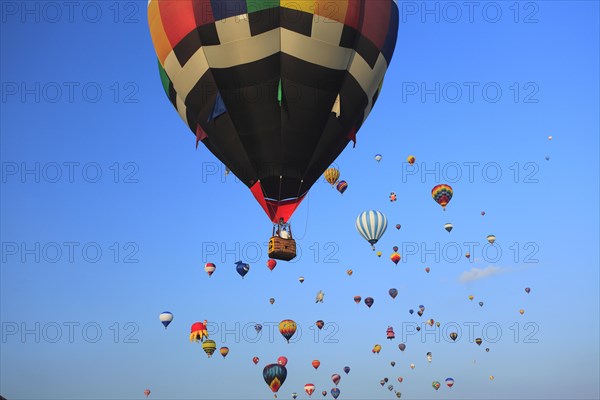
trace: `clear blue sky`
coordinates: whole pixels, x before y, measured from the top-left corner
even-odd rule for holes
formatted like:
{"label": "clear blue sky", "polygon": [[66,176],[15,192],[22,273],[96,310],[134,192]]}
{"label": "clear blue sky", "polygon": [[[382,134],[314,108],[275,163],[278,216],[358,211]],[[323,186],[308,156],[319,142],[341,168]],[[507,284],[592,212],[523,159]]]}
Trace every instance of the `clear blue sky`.
{"label": "clear blue sky", "polygon": [[[246,187],[230,176],[204,147],[194,150],[194,139],[163,94],[147,24],[145,1],[81,3],[71,11],[60,2],[1,2],[1,153],[2,157],[0,307],[1,314],[0,393],[9,399],[137,399],[147,387],[154,399],[259,399],[273,396],[262,379],[262,368],[284,354],[289,360],[287,377],[278,398],[289,398],[309,382],[316,385],[315,397],[332,388],[331,373],[342,374],[340,399],[388,399],[396,396],[378,384],[386,376],[404,398],[538,399],[599,398],[598,290],[599,106],[599,8],[597,2],[520,2],[518,16],[512,2],[478,3],[469,21],[469,9],[437,4],[439,16],[424,13],[422,2],[404,3],[395,55],[376,107],[358,135],[357,147],[349,146],[336,162],[349,187],[343,197],[320,180],[291,220],[302,253],[294,263],[280,262],[271,273],[264,264],[271,224]],[[429,319],[462,325],[464,335],[455,343],[412,335],[406,339],[407,351],[399,352],[403,326]],[[377,247],[384,255],[379,259],[353,227],[357,214],[372,208],[386,213],[390,225]],[[228,357],[207,358],[199,346],[188,341],[190,324],[206,319],[220,329],[211,338],[230,349]],[[270,342],[267,323],[293,318],[303,331],[297,343],[286,344],[277,331]],[[499,327],[503,333],[496,343],[469,344],[467,323],[476,323],[475,338],[486,323]],[[455,194],[445,213],[431,200],[430,189],[438,183],[451,183]],[[488,234],[495,234],[502,256],[481,252]],[[165,309],[174,313],[175,319],[165,332],[157,317]],[[234,269],[239,258],[252,264],[243,281]],[[407,175],[405,159],[415,154],[419,173]],[[315,344],[313,323],[320,318],[328,323]],[[372,309],[352,301],[354,295],[376,299]],[[254,341],[253,328],[242,329],[257,322],[264,325],[261,339]],[[213,261],[218,269],[210,279],[202,269],[205,261]],[[388,258],[396,244],[403,258],[397,267]],[[469,261],[464,256],[465,242],[479,243]],[[384,330],[393,325],[397,338],[387,342]],[[422,318],[408,312],[422,304],[427,308]],[[318,289],[326,292],[323,305],[313,302]],[[453,261],[452,242],[460,245],[459,261]],[[435,170],[437,162],[441,176],[419,174],[424,169]],[[239,322],[238,334],[221,335],[223,326],[233,331]],[[394,301],[386,292],[393,286],[400,292]],[[448,376],[457,382],[451,390],[443,384]],[[378,356],[370,351],[378,342],[384,347]],[[491,276],[463,282],[478,272]],[[455,225],[450,235],[442,227],[447,221]],[[310,365],[313,358],[322,361],[317,372]],[[443,383],[437,392],[430,386],[434,379]],[[398,202],[387,200],[392,190],[398,194]],[[458,164],[463,175],[454,180]],[[502,15],[493,23],[497,6]],[[497,87],[503,94],[494,103]],[[434,353],[431,365],[424,355]]]}

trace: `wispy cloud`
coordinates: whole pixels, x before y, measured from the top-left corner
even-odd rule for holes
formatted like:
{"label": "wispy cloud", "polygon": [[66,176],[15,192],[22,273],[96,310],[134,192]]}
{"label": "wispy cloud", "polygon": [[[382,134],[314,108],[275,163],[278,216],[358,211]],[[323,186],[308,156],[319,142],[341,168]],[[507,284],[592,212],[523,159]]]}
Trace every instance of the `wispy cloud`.
{"label": "wispy cloud", "polygon": [[500,267],[491,265],[485,268],[480,268],[472,267],[470,271],[465,271],[461,274],[459,278],[459,282],[464,283],[470,282],[478,280],[495,275],[505,272],[507,271]]}

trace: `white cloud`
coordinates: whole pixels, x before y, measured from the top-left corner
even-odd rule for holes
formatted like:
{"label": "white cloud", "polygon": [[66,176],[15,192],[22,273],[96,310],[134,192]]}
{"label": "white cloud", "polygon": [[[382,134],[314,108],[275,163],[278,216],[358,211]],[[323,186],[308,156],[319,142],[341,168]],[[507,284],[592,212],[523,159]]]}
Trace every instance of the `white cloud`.
{"label": "white cloud", "polygon": [[491,265],[485,268],[480,268],[472,267],[470,271],[465,271],[461,274],[459,278],[459,282],[464,283],[470,282],[478,280],[505,272],[503,268]]}

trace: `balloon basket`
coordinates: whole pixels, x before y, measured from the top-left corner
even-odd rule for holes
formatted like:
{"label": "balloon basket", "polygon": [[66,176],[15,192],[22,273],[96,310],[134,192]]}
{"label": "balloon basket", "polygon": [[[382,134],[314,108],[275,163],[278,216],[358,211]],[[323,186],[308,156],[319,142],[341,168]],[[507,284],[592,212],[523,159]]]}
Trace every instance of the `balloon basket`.
{"label": "balloon basket", "polygon": [[278,236],[274,236],[270,238],[268,246],[268,256],[274,259],[286,261],[290,261],[296,257],[296,243],[294,239],[284,239]]}

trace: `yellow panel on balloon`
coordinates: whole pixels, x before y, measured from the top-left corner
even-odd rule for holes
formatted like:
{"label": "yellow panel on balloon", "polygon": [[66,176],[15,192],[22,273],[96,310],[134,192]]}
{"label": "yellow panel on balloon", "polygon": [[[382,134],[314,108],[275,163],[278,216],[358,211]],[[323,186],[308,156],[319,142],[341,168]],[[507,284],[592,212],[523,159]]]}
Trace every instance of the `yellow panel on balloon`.
{"label": "yellow panel on balloon", "polygon": [[315,13],[315,0],[283,0],[279,3],[281,7],[287,8],[311,14]]}
{"label": "yellow panel on balloon", "polygon": [[348,0],[315,0],[314,9],[314,14],[327,19],[337,21],[343,24],[345,21],[348,5]]}

